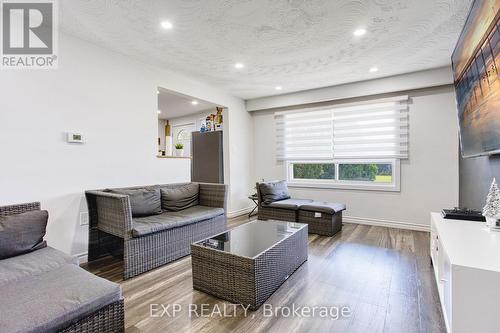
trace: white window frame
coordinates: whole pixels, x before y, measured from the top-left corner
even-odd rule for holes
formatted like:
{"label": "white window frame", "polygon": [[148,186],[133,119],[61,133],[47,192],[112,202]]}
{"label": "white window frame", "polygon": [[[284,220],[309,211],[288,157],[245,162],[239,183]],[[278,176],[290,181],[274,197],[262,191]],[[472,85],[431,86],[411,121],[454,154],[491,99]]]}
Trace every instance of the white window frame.
{"label": "white window frame", "polygon": [[[319,188],[334,189],[366,190],[377,191],[385,191],[400,192],[400,177],[401,173],[400,166],[400,160],[395,158],[389,159],[345,159],[323,160],[289,160],[284,163],[286,176],[289,187]],[[380,183],[357,181],[353,181],[339,180],[339,164],[391,164],[393,172],[391,183]],[[297,163],[304,164],[323,164],[327,163],[335,164],[335,180],[330,180],[322,179],[318,180],[310,179],[297,179],[293,178],[293,164]]]}

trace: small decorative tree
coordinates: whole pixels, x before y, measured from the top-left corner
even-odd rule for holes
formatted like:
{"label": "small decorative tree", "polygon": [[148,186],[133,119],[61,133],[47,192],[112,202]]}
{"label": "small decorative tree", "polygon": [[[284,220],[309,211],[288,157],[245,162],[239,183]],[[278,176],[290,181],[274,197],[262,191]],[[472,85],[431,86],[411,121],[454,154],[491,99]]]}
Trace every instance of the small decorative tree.
{"label": "small decorative tree", "polygon": [[500,215],[500,191],[496,182],[496,179],[494,178],[491,184],[486,200],[486,204],[483,208],[483,214],[487,219],[488,224],[492,223],[488,218],[495,220],[496,216]]}

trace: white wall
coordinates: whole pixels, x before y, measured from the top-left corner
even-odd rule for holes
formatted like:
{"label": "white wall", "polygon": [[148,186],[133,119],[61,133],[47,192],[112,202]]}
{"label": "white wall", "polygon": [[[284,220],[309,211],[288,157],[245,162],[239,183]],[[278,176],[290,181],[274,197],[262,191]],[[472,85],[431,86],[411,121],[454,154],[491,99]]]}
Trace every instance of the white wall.
{"label": "white wall", "polygon": [[431,87],[437,87],[454,83],[451,67],[447,66],[433,69],[369,80],[303,91],[253,99],[246,102],[247,111],[252,111],[276,108],[302,104],[315,103],[366,96],[406,91]]}
{"label": "white wall", "polygon": [[[295,197],[308,198],[346,203],[348,209],[345,213],[346,221],[371,224],[392,225],[424,230],[428,229],[430,211],[438,211],[446,207],[458,206],[458,129],[453,88],[449,86],[440,87],[404,92],[410,96],[410,145],[409,159],[401,162],[401,192],[368,191],[329,189],[314,189],[294,188],[290,190]],[[285,170],[282,164],[277,162],[275,156],[274,123],[272,110],[253,112],[253,117],[255,133],[254,138],[255,180],[285,179]],[[378,95],[377,98],[388,95]]]}
{"label": "white wall", "polygon": [[[207,110],[205,110],[197,113],[175,118],[169,118],[169,122],[172,127],[175,126],[183,125],[188,124],[194,124],[195,128],[195,130],[199,131],[201,126],[201,118],[205,119],[205,118],[211,114],[215,114],[216,112],[215,108]],[[227,112],[228,111],[224,111],[223,113]]]}
{"label": "white wall", "polygon": [[[251,118],[245,109],[244,102],[208,85],[180,75],[147,65],[67,35],[60,35],[59,70],[3,71],[0,75],[0,149],[2,153],[0,164],[0,205],[38,200],[50,215],[47,236],[48,244],[73,255],[87,251],[87,226],[79,226],[79,213],[87,210],[83,192],[87,189],[187,181],[190,177],[190,169],[184,165],[190,160],[172,159],[160,159],[156,158],[158,127],[156,90],[159,86],[228,107],[226,118],[231,144],[225,147],[225,161],[229,167],[226,171],[226,181],[230,186],[229,212],[236,211],[248,206],[247,194],[251,191],[252,176],[250,170],[240,165],[250,165],[253,139]],[[82,145],[69,145],[64,140],[64,131],[81,131],[85,135],[86,143]],[[242,123],[248,127],[241,130]]]}

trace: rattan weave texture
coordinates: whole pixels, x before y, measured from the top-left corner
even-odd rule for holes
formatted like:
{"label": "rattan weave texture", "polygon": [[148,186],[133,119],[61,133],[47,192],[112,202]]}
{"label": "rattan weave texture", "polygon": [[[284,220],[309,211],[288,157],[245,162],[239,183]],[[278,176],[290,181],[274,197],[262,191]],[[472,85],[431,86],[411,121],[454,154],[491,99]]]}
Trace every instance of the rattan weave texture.
{"label": "rattan weave texture", "polygon": [[284,283],[286,279],[306,261],[308,256],[308,234],[307,225],[303,225],[301,229],[276,244],[253,258],[240,256],[208,247],[198,244],[191,244],[193,288],[232,302],[245,305],[249,305],[251,310],[256,310]]}

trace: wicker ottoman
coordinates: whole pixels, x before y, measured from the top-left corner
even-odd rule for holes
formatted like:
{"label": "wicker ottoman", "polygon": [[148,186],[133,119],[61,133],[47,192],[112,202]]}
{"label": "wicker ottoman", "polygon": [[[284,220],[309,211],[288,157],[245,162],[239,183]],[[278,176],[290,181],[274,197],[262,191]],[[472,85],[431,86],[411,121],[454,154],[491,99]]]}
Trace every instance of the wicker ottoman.
{"label": "wicker ottoman", "polygon": [[298,215],[297,219],[299,223],[304,223],[308,224],[310,233],[328,236],[333,236],[342,229],[342,211],[346,209],[345,205],[340,203],[320,202],[315,201],[309,204],[302,205],[298,211]]}
{"label": "wicker ottoman", "polygon": [[308,226],[304,224],[278,221],[261,221],[257,220],[237,227],[225,233],[217,235],[205,240],[191,245],[193,288],[232,302],[249,306],[251,310],[256,310],[280,287],[289,276],[307,260],[308,234]]}

